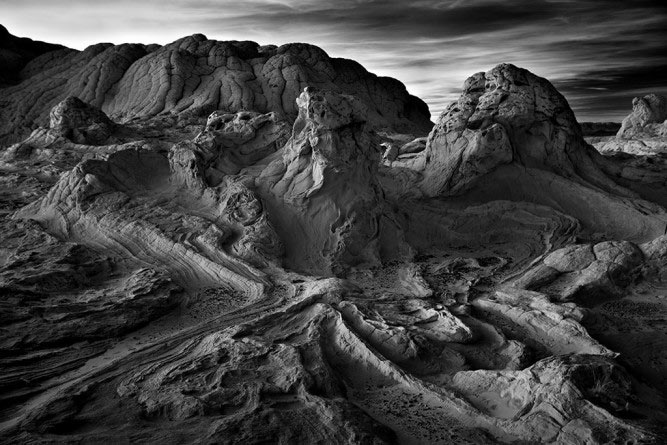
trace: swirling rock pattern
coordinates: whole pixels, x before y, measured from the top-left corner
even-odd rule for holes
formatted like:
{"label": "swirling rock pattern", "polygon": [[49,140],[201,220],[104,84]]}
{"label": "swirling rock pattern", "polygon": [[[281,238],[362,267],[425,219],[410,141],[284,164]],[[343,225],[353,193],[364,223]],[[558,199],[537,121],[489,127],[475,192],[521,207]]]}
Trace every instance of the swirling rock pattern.
{"label": "swirling rock pattern", "polygon": [[566,101],[546,80],[507,64],[473,76],[427,138],[428,116],[397,82],[374,77],[353,62],[331,59],[312,45],[259,46],[251,42],[215,42],[197,34],[165,46],[97,45],[80,52],[62,49],[34,57],[19,74],[24,81],[1,91],[3,140],[31,134],[0,152],[0,440],[4,443],[59,442],[244,443],[660,443],[665,442],[667,372],[667,248],[660,162],[648,169],[633,158],[603,157],[587,145]]}

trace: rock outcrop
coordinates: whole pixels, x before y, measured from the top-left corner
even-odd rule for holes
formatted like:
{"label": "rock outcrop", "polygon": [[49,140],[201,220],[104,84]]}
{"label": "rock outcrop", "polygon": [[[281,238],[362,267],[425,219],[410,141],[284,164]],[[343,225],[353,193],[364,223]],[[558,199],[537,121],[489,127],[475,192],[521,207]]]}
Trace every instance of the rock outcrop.
{"label": "rock outcrop", "polygon": [[287,246],[287,264],[293,268],[319,274],[343,274],[347,267],[379,265],[383,259],[394,259],[408,253],[408,247],[401,244],[401,231],[382,199],[382,191],[376,177],[381,154],[378,142],[367,122],[368,111],[364,104],[355,97],[307,87],[298,99],[299,115],[294,124],[292,137],[283,150],[282,157],[269,164],[257,180],[280,234]]}
{"label": "rock outcrop", "polygon": [[70,95],[101,109],[116,122],[143,116],[190,111],[205,116],[214,110],[274,112],[293,122],[298,112],[295,100],[305,86],[314,86],[356,95],[368,108],[368,121],[379,127],[392,128],[396,131],[424,133],[431,128],[430,114],[425,103],[408,94],[403,84],[394,79],[374,76],[353,60],[331,58],[321,49],[311,45],[298,43],[279,46],[263,46],[247,41],[212,41],[199,33],[164,46],[128,44],[119,45],[101,44],[91,46],[82,51],[63,49],[46,53],[30,61],[21,72],[21,78],[29,81],[3,90],[3,105],[0,109],[0,144],[8,145],[24,138],[36,124],[43,126],[48,118],[47,110]]}
{"label": "rock outcrop", "polygon": [[633,108],[631,113],[624,119],[621,127],[613,138],[597,138],[591,141],[597,150],[606,155],[620,154],[659,157],[667,153],[667,97],[655,94],[650,94],[643,97],[635,97],[632,102]]}
{"label": "rock outcrop", "polygon": [[262,114],[251,112],[227,113],[214,112],[210,115],[202,132],[196,137],[194,141],[202,152],[203,161],[207,168],[207,174],[209,182],[213,180],[214,170],[216,176],[220,177],[227,174],[236,174],[242,169],[253,165],[282,148],[289,138],[291,131],[291,126],[285,121],[279,119],[275,113]]}
{"label": "rock outcrop", "polygon": [[113,122],[101,110],[83,102],[75,97],[68,97],[58,104],[51,110],[50,117],[50,128],[52,137],[64,137],[76,143],[91,145],[102,145],[109,137],[113,130]]}
{"label": "rock outcrop", "polygon": [[214,42],[198,34],[167,45],[97,45],[80,52],[63,49],[34,58],[19,74],[26,81],[2,90],[4,141],[31,131],[29,138],[0,151],[0,443],[66,442],[349,443],[665,443],[667,380],[667,259],[665,166],[653,155],[650,169],[633,157],[603,157],[587,145],[566,101],[546,80],[507,64],[469,78],[460,99],[446,110],[427,139],[418,131],[430,126],[423,106],[394,81],[373,77],[354,62],[332,59],[312,45],[259,46],[251,42]]}
{"label": "rock outcrop", "polygon": [[[667,216],[661,208],[654,207],[648,216],[644,209],[654,204],[641,200],[640,196],[650,197],[650,191],[640,185],[630,186],[612,172],[617,166],[609,166],[599,153],[584,141],[581,129],[565,98],[546,80],[513,65],[502,64],[485,73],[478,73],[466,80],[462,96],[442,113],[428,138],[425,149],[419,156],[397,157],[390,167],[416,171],[422,175],[420,190],[424,196],[461,197],[475,201],[489,201],[503,199],[541,204],[578,218],[588,230],[635,241],[646,241],[664,232],[667,222]],[[396,187],[414,188],[414,178]]]}
{"label": "rock outcrop", "polygon": [[423,188],[428,195],[456,195],[470,189],[479,178],[495,170],[502,165],[513,163],[531,169],[537,169],[573,179],[580,177],[595,184],[611,187],[611,181],[604,179],[594,167],[592,157],[596,154],[583,140],[580,127],[566,100],[548,81],[512,65],[502,64],[485,73],[478,73],[466,80],[461,98],[449,106],[440,117],[427,142],[426,161]]}
{"label": "rock outcrop", "polygon": [[617,138],[630,139],[640,139],[650,137],[667,137],[667,126],[665,122],[667,119],[667,99],[663,96],[655,94],[650,94],[643,97],[635,97],[632,102],[632,112],[623,120],[622,125],[617,134]]}

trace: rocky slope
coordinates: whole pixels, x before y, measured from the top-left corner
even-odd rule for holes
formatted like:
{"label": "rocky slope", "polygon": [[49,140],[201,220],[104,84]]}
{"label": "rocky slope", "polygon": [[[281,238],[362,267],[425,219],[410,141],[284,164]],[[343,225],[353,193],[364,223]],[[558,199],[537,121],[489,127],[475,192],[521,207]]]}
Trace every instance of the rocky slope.
{"label": "rocky slope", "polygon": [[[508,64],[468,78],[460,98],[443,113],[429,135],[428,115],[406,115],[411,100],[398,82],[378,79],[358,68],[343,83],[339,68],[353,64],[329,58],[306,44],[269,49],[242,42],[212,42],[195,35],[161,48],[128,45],[75,52],[66,49],[28,64],[26,81],[0,91],[15,110],[20,98],[45,94],[46,101],[2,124],[16,137],[36,118],[41,126],[0,152],[0,387],[0,440],[4,443],[48,442],[261,443],[663,443],[666,439],[667,250],[666,215],[659,179],[664,172],[599,154],[587,144],[567,102],[548,81]],[[236,105],[212,99],[211,79],[230,79],[248,66],[267,66],[272,58],[297,70],[280,100],[262,87]],[[62,67],[59,58],[82,61],[68,68],[70,78],[88,78],[97,85],[124,86],[70,97],[72,84],[48,82]],[[145,54],[120,69],[118,79],[90,76],[94,66],[108,76],[107,56],[127,51]],[[140,71],[168,55],[179,82],[149,86],[146,79],[162,70]],[[225,59],[226,75],[203,77],[205,69]],[[97,50],[105,55],[92,64],[84,60]],[[234,84],[241,91],[261,77]]]}
{"label": "rocky slope", "polygon": [[380,127],[391,128],[395,131],[420,133],[431,127],[430,114],[425,103],[409,94],[401,83],[394,79],[374,76],[354,61],[330,57],[318,47],[298,43],[279,46],[262,46],[250,41],[214,41],[198,33],[164,46],[127,44],[121,45],[101,44],[91,46],[82,51],[68,49],[52,50],[32,59],[18,74],[23,83],[3,90],[0,109],[0,143],[9,144],[21,140],[34,128],[45,125],[49,109],[70,95],[101,109],[116,121],[124,122],[130,119],[168,113],[190,113],[204,117],[216,109],[233,112],[248,110],[264,113],[274,112],[291,121],[295,119],[298,111],[295,100],[305,86],[315,86],[354,94],[370,108],[368,118]]}

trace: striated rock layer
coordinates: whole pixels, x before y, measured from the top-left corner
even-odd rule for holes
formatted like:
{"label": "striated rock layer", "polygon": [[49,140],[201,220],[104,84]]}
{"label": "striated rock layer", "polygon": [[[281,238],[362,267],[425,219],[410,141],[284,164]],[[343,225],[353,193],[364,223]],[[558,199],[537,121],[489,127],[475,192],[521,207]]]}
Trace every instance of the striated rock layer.
{"label": "striated rock layer", "polygon": [[[39,57],[21,73],[27,80],[6,90],[10,109],[24,109],[5,128],[31,128],[33,116],[52,118],[0,153],[0,436],[1,443],[192,443],[665,443],[667,383],[667,243],[660,167],[628,169],[626,161],[600,155],[587,145],[566,101],[547,81],[512,65],[501,65],[467,80],[461,98],[445,111],[427,138],[428,123],[406,112],[411,99],[391,81],[378,80],[349,62],[330,59],[312,46],[259,47],[249,42],[214,42],[195,35],[163,47],[100,45],[80,53],[69,50]],[[45,97],[27,112],[17,98]],[[65,67],[72,83],[53,76]]]}

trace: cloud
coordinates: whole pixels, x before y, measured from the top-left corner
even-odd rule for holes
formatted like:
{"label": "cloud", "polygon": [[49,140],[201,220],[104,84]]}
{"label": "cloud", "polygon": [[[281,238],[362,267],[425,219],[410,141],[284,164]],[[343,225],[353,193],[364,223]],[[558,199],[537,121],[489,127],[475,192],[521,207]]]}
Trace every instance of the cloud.
{"label": "cloud", "polygon": [[167,43],[188,34],[205,33],[209,38],[251,40],[264,44],[304,41],[320,46],[332,56],[357,60],[373,73],[397,78],[407,85],[409,91],[425,100],[435,115],[456,98],[465,78],[476,72],[487,70],[500,62],[510,62],[548,78],[564,93],[581,119],[619,119],[629,112],[632,95],[650,91],[663,92],[667,90],[665,43],[667,39],[667,5],[664,1],[570,0],[422,0],[408,2],[401,0],[250,0],[243,1],[183,0],[117,0],[113,2],[25,0],[3,0],[3,23],[12,33],[80,48],[101,41],[122,42]]}

